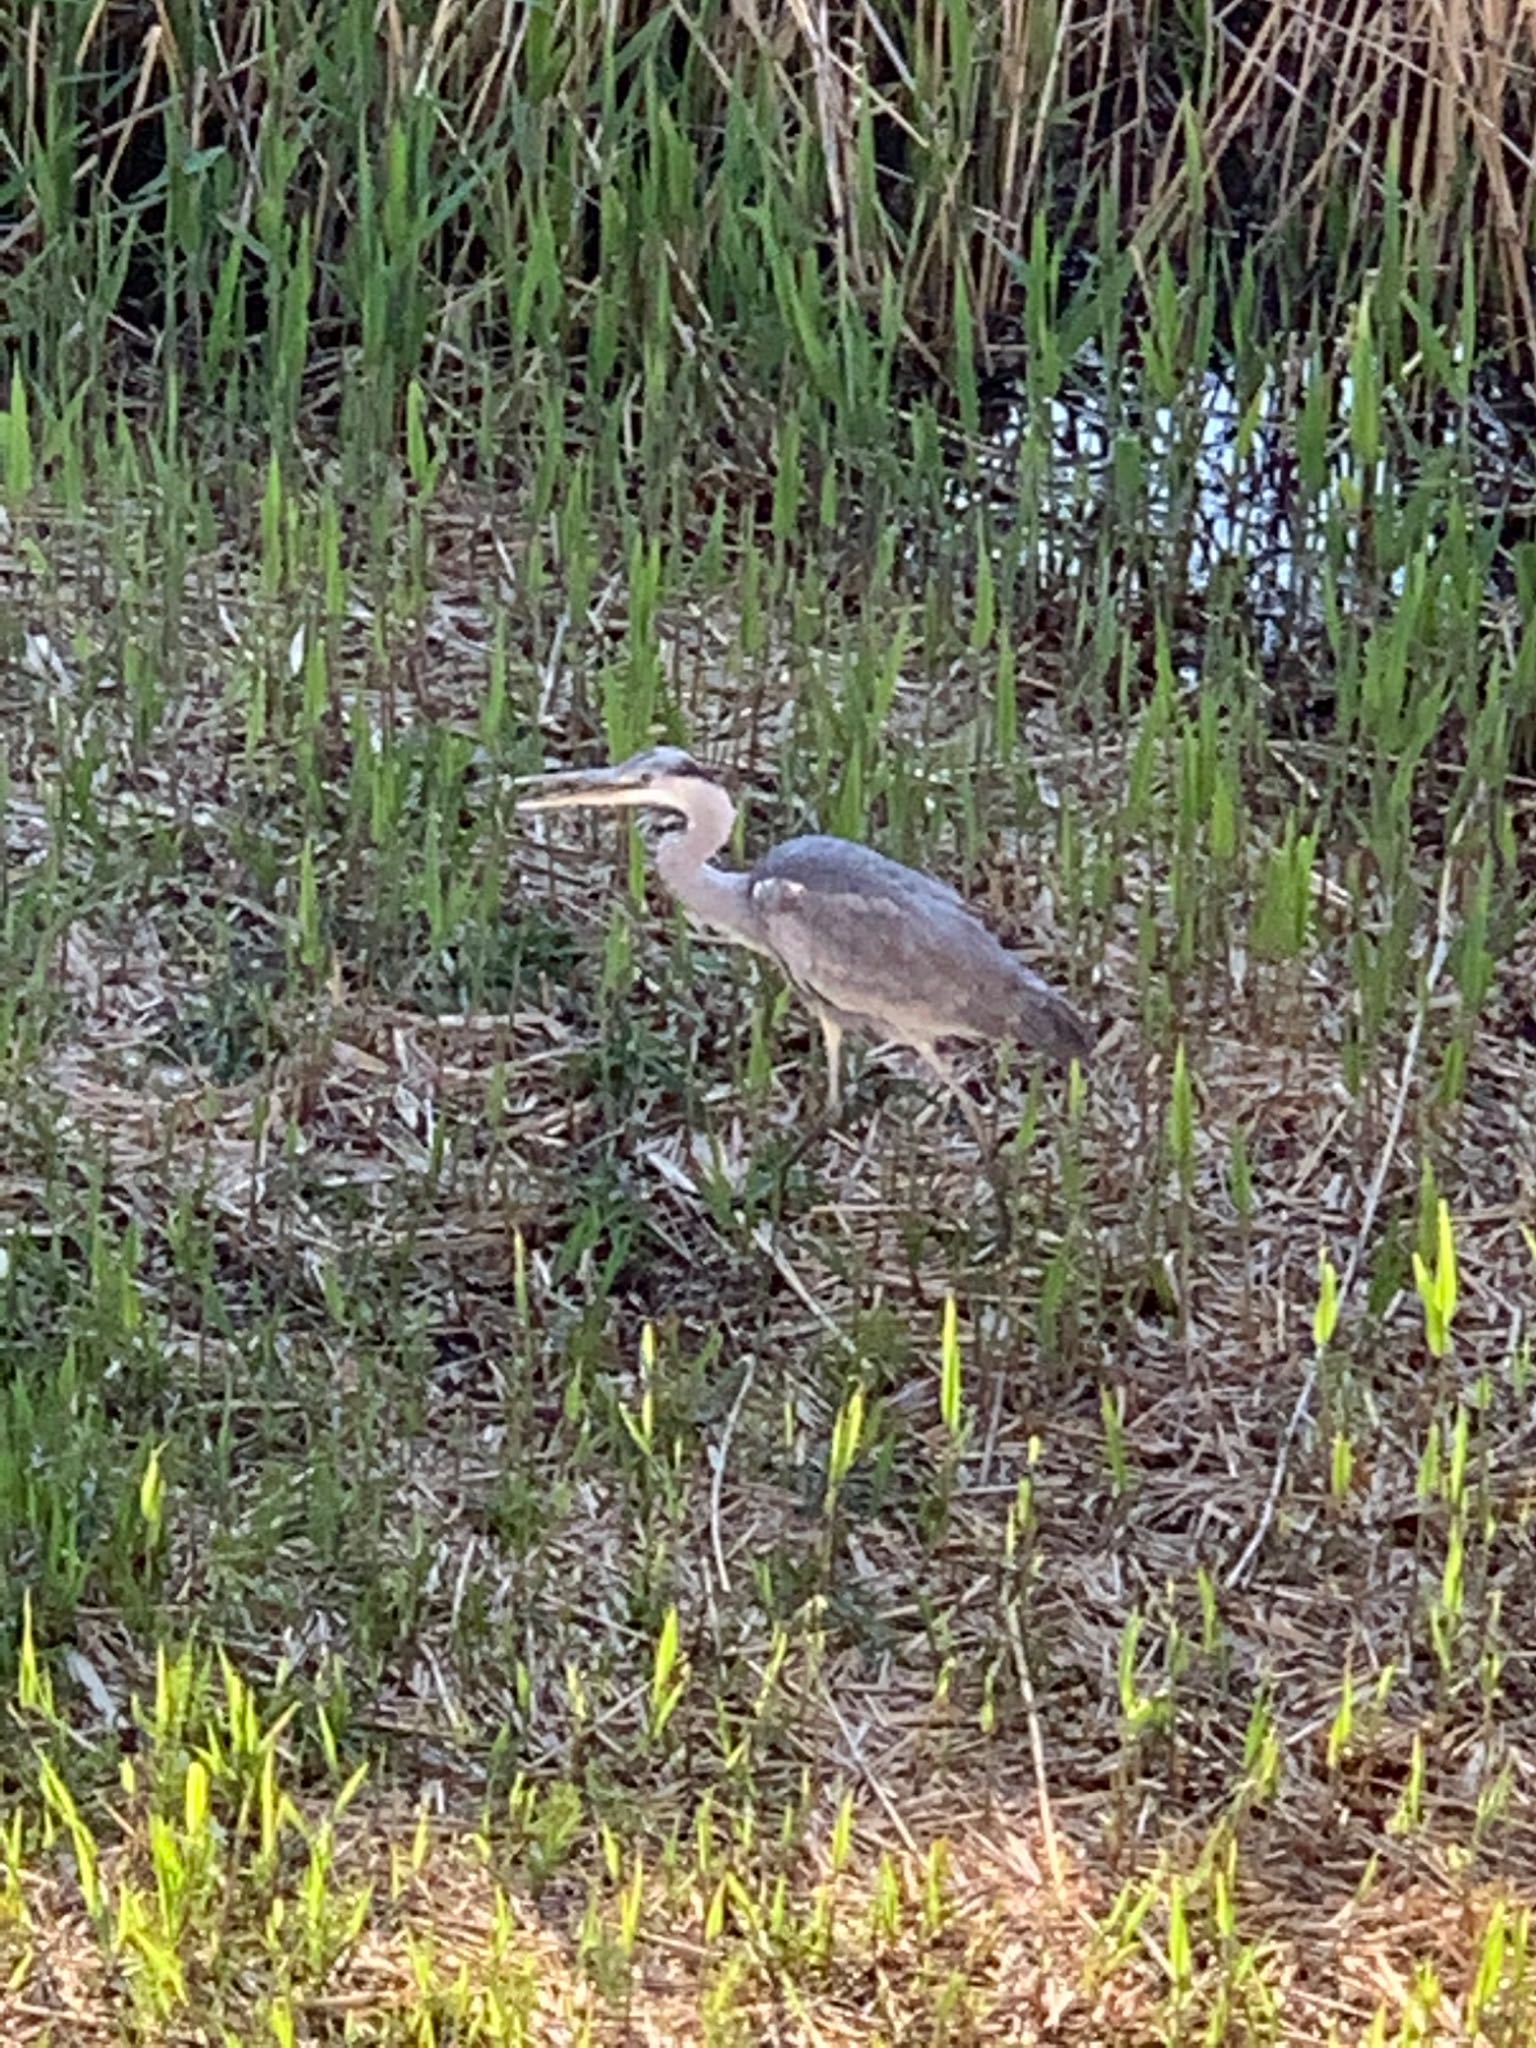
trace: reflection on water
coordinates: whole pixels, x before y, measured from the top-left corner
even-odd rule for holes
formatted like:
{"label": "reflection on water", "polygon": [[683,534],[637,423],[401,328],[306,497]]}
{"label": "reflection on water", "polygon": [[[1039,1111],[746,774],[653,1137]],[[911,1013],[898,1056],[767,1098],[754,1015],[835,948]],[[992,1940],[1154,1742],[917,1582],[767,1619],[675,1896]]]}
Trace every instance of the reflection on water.
{"label": "reflection on water", "polygon": [[[1427,440],[1394,433],[1378,460],[1363,463],[1351,440],[1354,382],[1341,375],[1326,411],[1299,379],[1270,372],[1246,398],[1227,374],[1213,368],[1175,402],[1149,402],[1140,370],[1125,373],[1116,406],[1108,406],[1085,350],[1082,383],[1031,414],[1023,398],[1012,398],[998,413],[977,476],[955,484],[950,504],[963,514],[980,486],[1011,527],[1024,533],[1022,561],[1033,566],[1042,595],[1094,598],[1107,556],[1115,563],[1117,596],[1155,593],[1171,610],[1239,600],[1266,660],[1317,637],[1325,622],[1327,596],[1362,615],[1377,611],[1404,587],[1405,564],[1381,558],[1382,513],[1398,504],[1433,456],[1471,455],[1473,497],[1486,516],[1528,518],[1536,507],[1536,467],[1529,440],[1512,430],[1496,404],[1483,394],[1440,420]],[[1446,475],[1437,486],[1447,499],[1463,493]],[[1437,535],[1430,523],[1419,545],[1432,553]]]}

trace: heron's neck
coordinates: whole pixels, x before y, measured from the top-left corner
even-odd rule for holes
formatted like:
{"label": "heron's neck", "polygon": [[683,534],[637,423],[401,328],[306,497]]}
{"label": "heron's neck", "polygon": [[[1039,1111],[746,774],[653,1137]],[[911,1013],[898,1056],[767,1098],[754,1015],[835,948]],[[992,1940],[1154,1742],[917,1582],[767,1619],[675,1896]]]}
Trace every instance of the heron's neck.
{"label": "heron's neck", "polygon": [[708,865],[729,839],[735,820],[735,810],[728,794],[719,786],[701,781],[689,790],[692,805],[685,828],[662,839],[656,854],[656,871],[667,888],[704,921],[732,931],[740,922],[744,878]]}

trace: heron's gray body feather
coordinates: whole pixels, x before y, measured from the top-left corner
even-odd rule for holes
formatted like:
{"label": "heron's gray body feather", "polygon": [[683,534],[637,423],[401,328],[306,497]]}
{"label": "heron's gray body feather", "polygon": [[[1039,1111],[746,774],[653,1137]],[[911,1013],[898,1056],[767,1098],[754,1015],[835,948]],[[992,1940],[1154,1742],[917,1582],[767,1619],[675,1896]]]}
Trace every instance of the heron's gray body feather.
{"label": "heron's gray body feather", "polygon": [[944,1039],[1016,1042],[1069,1057],[1087,1058],[1091,1042],[1075,1010],[1003,945],[951,887],[864,846],[828,835],[811,835],[786,842],[765,855],[748,877],[748,895],[767,946],[805,998],[844,1027],[886,1040],[931,1047]]}

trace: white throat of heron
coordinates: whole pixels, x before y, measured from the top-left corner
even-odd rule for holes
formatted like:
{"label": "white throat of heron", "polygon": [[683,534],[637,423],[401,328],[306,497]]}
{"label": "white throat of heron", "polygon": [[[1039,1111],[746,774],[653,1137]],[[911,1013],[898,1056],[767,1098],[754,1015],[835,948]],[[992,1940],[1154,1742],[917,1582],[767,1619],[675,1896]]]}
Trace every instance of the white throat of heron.
{"label": "white throat of heron", "polygon": [[746,878],[708,865],[729,840],[735,821],[735,808],[725,788],[702,777],[690,777],[669,789],[662,785],[653,791],[653,799],[685,817],[684,829],[668,834],[659,844],[655,858],[656,871],[667,888],[702,921],[737,937],[747,937],[745,926],[748,920]]}

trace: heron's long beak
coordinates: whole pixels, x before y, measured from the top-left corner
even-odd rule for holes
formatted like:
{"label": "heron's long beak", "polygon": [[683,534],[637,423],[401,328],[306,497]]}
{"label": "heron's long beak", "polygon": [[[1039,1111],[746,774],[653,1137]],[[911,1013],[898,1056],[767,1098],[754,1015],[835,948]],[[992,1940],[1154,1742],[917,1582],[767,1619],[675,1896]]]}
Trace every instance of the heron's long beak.
{"label": "heron's long beak", "polygon": [[587,770],[561,771],[519,779],[515,806],[520,813],[587,806],[636,806],[647,802],[649,784],[615,765]]}

